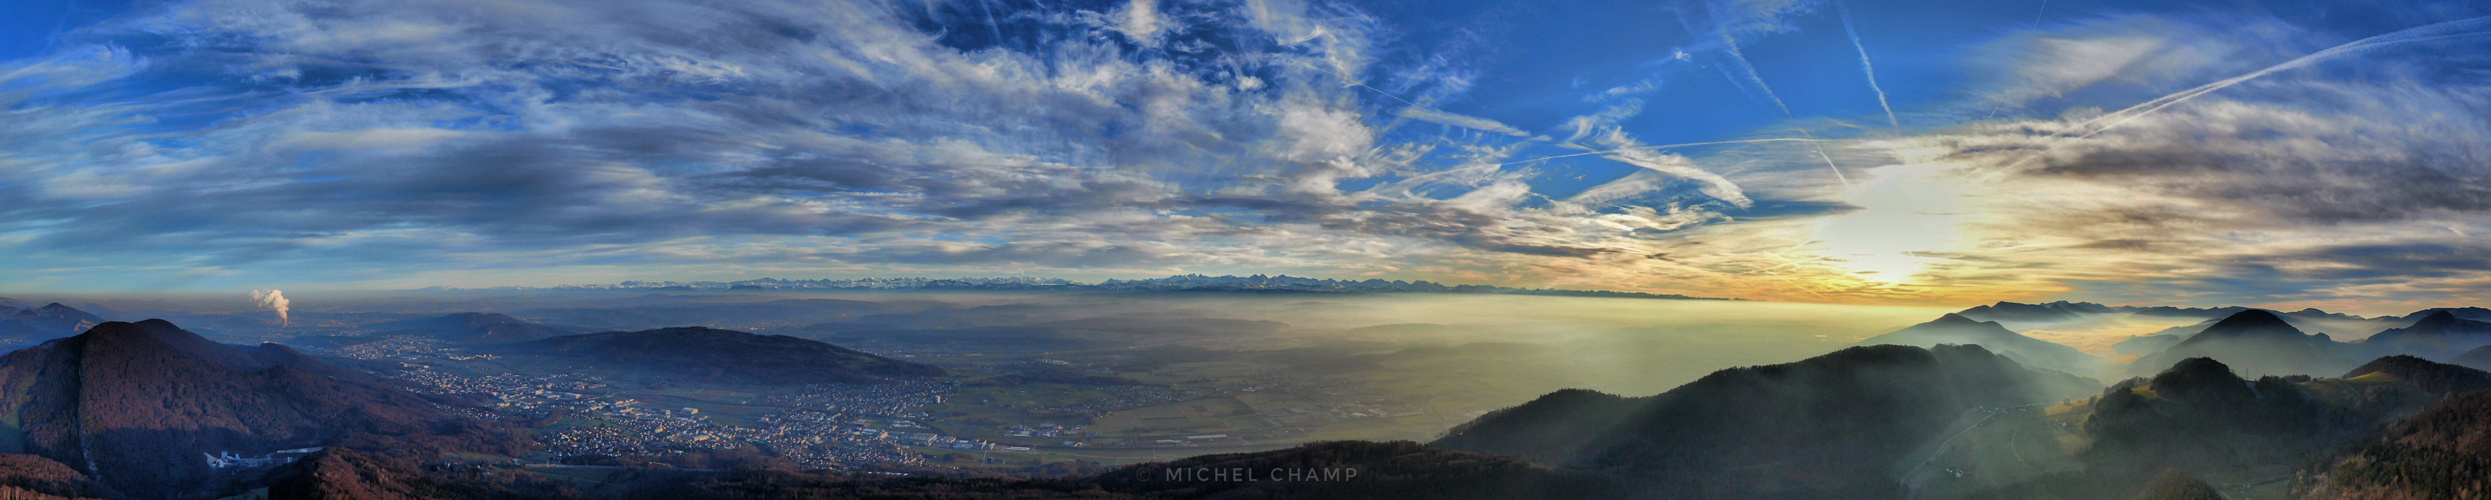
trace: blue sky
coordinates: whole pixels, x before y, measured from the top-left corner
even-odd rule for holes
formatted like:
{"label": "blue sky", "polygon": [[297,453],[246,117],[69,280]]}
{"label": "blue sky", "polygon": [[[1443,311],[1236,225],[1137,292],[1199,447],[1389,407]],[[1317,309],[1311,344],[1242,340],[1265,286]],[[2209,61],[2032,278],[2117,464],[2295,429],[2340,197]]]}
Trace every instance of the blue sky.
{"label": "blue sky", "polygon": [[2044,298],[2187,304],[2302,304],[2361,309],[2482,301],[2491,290],[2491,177],[2485,170],[2487,8],[2466,2],[1465,2],[1177,1],[689,2],[508,0],[442,2],[220,0],[185,2],[12,2],[0,14],[0,255],[0,290],[61,291],[401,288],[778,277],[1033,275],[1094,279],[1179,273],[1268,273],[1619,289],[1812,301],[1941,303]]}

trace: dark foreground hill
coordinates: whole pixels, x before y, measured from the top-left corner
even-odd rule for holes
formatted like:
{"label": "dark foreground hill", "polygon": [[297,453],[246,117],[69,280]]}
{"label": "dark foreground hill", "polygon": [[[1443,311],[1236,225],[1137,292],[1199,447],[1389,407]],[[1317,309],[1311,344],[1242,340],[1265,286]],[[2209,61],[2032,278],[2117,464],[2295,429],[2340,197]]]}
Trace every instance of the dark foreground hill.
{"label": "dark foreground hill", "polygon": [[2301,498],[2399,498],[2434,499],[2483,498],[2491,495],[2491,391],[2476,391],[2451,397],[2389,427],[2384,436],[2353,455],[2334,462],[2330,468],[2303,481],[2300,487]]}
{"label": "dark foreground hill", "polygon": [[66,465],[41,456],[18,454],[0,454],[0,499],[17,500],[42,500],[76,498],[111,498],[125,496],[119,492],[95,482],[85,475]]}
{"label": "dark foreground hill", "polygon": [[[744,470],[699,474],[628,470],[601,486],[628,491],[619,497],[680,500],[779,499],[905,499],[928,500],[1041,499],[1123,500],[1196,499],[1335,499],[1390,500],[1597,499],[1663,498],[1653,494],[1648,483],[1598,472],[1553,468],[1510,457],[1453,450],[1410,442],[1319,442],[1274,451],[1211,455],[1129,466],[1090,476],[1030,479],[979,478],[926,475],[901,478],[829,471]],[[418,464],[345,449],[331,449],[272,473],[270,492],[276,498],[337,499],[494,498],[600,498],[617,496],[584,494],[576,484],[466,471],[425,470]]]}
{"label": "dark foreground hill", "polygon": [[889,377],[937,376],[946,373],[940,368],[888,358],[801,338],[698,327],[681,327],[629,332],[612,332],[558,337],[491,347],[489,352],[523,356],[539,356],[597,363],[608,369],[642,370],[706,380],[781,385],[877,381]]}
{"label": "dark foreground hill", "polygon": [[107,322],[74,337],[56,340],[0,357],[0,423],[0,452],[38,455],[71,466],[100,483],[138,498],[196,497],[227,493],[236,471],[213,469],[203,456],[228,452],[243,456],[261,456],[277,450],[388,441],[477,449],[492,447],[495,438],[437,410],[433,402],[362,373],[337,368],[273,343],[250,348],[214,343],[159,319],[135,323]]}
{"label": "dark foreground hill", "polygon": [[[2219,360],[2188,358],[2155,375],[2116,383],[2075,411],[2084,416],[2074,424],[2091,443],[2078,454],[2085,467],[2079,470],[2044,476],[1977,496],[1983,498],[2044,499],[2122,498],[2138,494],[2137,485],[2194,483],[2196,477],[2228,477],[2227,488],[2244,488],[2250,484],[2291,485],[2295,478],[2307,484],[2312,475],[2291,471],[2352,455],[2402,415],[2410,414],[2456,394],[2491,386],[2491,374],[2403,355],[2376,359],[2338,378],[2317,378],[2304,375],[2243,378]],[[2353,496],[2357,498],[2447,498],[2443,497]],[[2334,495],[2296,496],[2300,498],[2346,498]],[[2480,425],[2474,432],[2491,433],[2491,425]]]}

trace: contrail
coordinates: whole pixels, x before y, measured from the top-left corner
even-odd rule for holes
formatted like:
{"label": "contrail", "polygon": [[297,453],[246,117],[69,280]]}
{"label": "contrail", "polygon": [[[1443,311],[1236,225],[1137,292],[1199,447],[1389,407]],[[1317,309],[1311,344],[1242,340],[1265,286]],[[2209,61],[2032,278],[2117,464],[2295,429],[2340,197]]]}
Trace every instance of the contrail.
{"label": "contrail", "polygon": [[[2306,66],[2349,54],[2387,46],[2485,35],[2491,32],[2464,32],[2491,26],[2491,16],[2483,16],[2421,26],[2375,36],[2336,46],[2262,69],[2168,95],[2088,120],[2076,126],[2090,129],[2074,138],[2079,140],[2088,138],[2133,120],[2194,98],[2277,72]],[[2059,144],[2051,144],[2042,151],[2025,157],[2004,167],[2009,170],[2058,149]]]}
{"label": "contrail", "polygon": [[1820,140],[1809,138],[1769,138],[1762,139],[1713,141],[1631,147],[1552,156],[1538,157],[1494,165],[1501,167],[1554,159],[1599,155],[1629,151],[1671,149],[1676,148],[1715,145],[1784,142],[1816,142]]}
{"label": "contrail", "polygon": [[[1707,4],[1707,9],[1714,22],[1714,29],[1723,41],[1726,51],[1732,60],[1786,118],[1795,120],[1795,115],[1762,78],[1745,56],[1733,36],[1729,33],[1727,24],[1720,17],[1720,8]],[[1807,138],[1814,153],[1822,159],[1830,170],[1847,189],[1852,188],[1846,176],[1815,141],[1811,133],[1802,128],[1799,132]]]}
{"label": "contrail", "polygon": [[[2030,29],[2033,31],[2038,31],[2040,23],[2046,11],[2048,0],[2043,0],[2036,12],[2035,18]],[[2004,100],[1993,105],[1993,106],[1984,120],[1993,119],[1999,110],[2005,105]]]}
{"label": "contrail", "polygon": [[1010,47],[1000,30],[999,23],[996,18],[992,7],[989,1],[985,0],[980,0],[978,3],[985,16],[985,19],[995,40],[996,46]]}
{"label": "contrail", "polygon": [[282,325],[290,326],[290,300],[284,297],[281,290],[269,289],[271,290],[253,290],[251,295],[256,306],[264,310],[274,311],[280,320]]}
{"label": "contrail", "polygon": [[1820,157],[1840,182],[1847,190],[1853,188],[1846,176],[1829,156],[1824,151],[1821,145],[1812,135],[1803,128],[1799,130],[1802,135],[1808,139],[1808,143],[1816,155]]}
{"label": "contrail", "polygon": [[1858,53],[1864,74],[1872,91],[1876,94],[1881,107],[1888,118],[1890,124],[1895,130],[1900,131],[1899,121],[1890,106],[1887,95],[1878,84],[1871,59],[1864,46],[1846,2],[1837,0],[1835,4],[1846,32]]}
{"label": "contrail", "polygon": [[1793,115],[1788,107],[1768,85],[1743,54],[1743,50],[1727,30],[1728,28],[1718,13],[1718,9],[1708,6],[1715,25],[1714,29],[1722,40],[1726,51],[1735,64],[1761,91],[1768,100],[1787,117]]}

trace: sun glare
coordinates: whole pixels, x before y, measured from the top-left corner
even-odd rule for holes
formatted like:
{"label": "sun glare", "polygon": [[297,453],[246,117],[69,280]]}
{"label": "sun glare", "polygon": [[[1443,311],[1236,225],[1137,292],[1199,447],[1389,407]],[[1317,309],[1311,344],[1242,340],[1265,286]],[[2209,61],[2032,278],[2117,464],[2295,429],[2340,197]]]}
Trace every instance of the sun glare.
{"label": "sun glare", "polygon": [[1958,219],[1954,209],[1955,190],[1936,174],[1940,167],[1926,164],[1888,166],[1872,170],[1874,179],[1854,191],[1847,201],[1861,210],[1828,219],[1819,226],[1816,239],[1824,245],[1827,259],[1861,280],[1896,285],[1910,282],[1937,260],[1927,254],[1950,249],[1956,244]]}

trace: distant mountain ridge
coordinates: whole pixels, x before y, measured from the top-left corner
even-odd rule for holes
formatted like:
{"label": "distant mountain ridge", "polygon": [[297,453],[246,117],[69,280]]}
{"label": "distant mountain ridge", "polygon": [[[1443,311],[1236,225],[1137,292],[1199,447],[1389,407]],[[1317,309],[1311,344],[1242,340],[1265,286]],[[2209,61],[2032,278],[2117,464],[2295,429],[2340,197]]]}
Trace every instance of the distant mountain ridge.
{"label": "distant mountain ridge", "polygon": [[0,345],[13,344],[29,344],[55,338],[71,336],[104,322],[103,318],[54,301],[44,306],[23,308],[0,306]]}
{"label": "distant mountain ridge", "polygon": [[465,344],[500,344],[530,341],[575,334],[569,330],[532,323],[499,313],[464,312],[439,317],[391,322],[378,326],[381,330],[411,331],[446,341]]}
{"label": "distant mountain ridge", "polygon": [[2081,375],[2091,375],[2101,369],[2105,360],[2072,347],[2026,336],[2008,329],[1995,321],[1978,321],[1959,314],[1949,313],[1935,320],[1860,341],[1856,345],[1894,344],[1928,348],[1943,344],[1960,344],[1978,345],[2030,367],[2046,369]]}
{"label": "distant mountain ridge", "polygon": [[776,385],[872,382],[888,377],[936,376],[946,373],[941,368],[874,355],[808,339],[699,327],[681,327],[627,332],[612,332],[565,336],[486,347],[479,351],[511,355],[532,355],[590,360],[674,375]]}
{"label": "distant mountain ridge", "polygon": [[2448,309],[2436,309],[2414,321],[2410,326],[2386,330],[2372,336],[2363,342],[2364,346],[2383,353],[2399,353],[2414,354],[2433,359],[2448,359],[2480,347],[2491,345],[2491,322],[2462,319]]}
{"label": "distant mountain ridge", "polygon": [[[2244,306],[2231,306],[2196,308],[2167,306],[2108,306],[2100,303],[2061,301],[2042,303],[2024,303],[2001,301],[1991,304],[1971,307],[1955,313],[1971,318],[1984,321],[2039,322],[2068,320],[2091,314],[2121,313],[2171,317],[2187,317],[2217,319],[2257,308]],[[2389,317],[2371,317],[2329,312],[2313,308],[2306,308],[2298,311],[2276,313],[2297,319],[2365,320],[2389,319]],[[2426,310],[2413,316],[2417,317],[2431,310]],[[2491,311],[2484,311],[2485,316],[2491,316]]]}
{"label": "distant mountain ridge", "polygon": [[2235,313],[2166,349],[2141,357],[2130,366],[2144,368],[2174,365],[2188,358],[2210,358],[2221,360],[2231,369],[2250,375],[2282,375],[2341,372],[2358,364],[2362,352],[2354,345],[2337,342],[2325,334],[2306,334],[2273,312],[2259,309],[2250,309]]}
{"label": "distant mountain ridge", "polygon": [[1343,293],[1429,293],[1486,294],[1698,300],[1742,300],[1655,293],[1593,290],[1521,288],[1486,285],[1446,285],[1423,280],[1413,281],[1376,279],[1342,280],[1256,274],[1249,276],[1189,274],[1150,279],[1128,280],[1111,279],[1096,283],[1080,283],[1062,279],[1021,277],[936,279],[930,278],[888,278],[793,280],[771,278],[726,282],[627,281],[612,285],[567,285],[541,288],[552,290],[739,290],[766,291],[890,290],[1082,291],[1159,292],[1268,292]]}
{"label": "distant mountain ridge", "polygon": [[2449,307],[2424,309],[2405,315],[2402,319],[2408,323],[2421,320],[2425,317],[2438,313],[2445,312],[2457,318],[2475,321],[2482,321],[2491,322],[2491,308],[2470,307]]}

